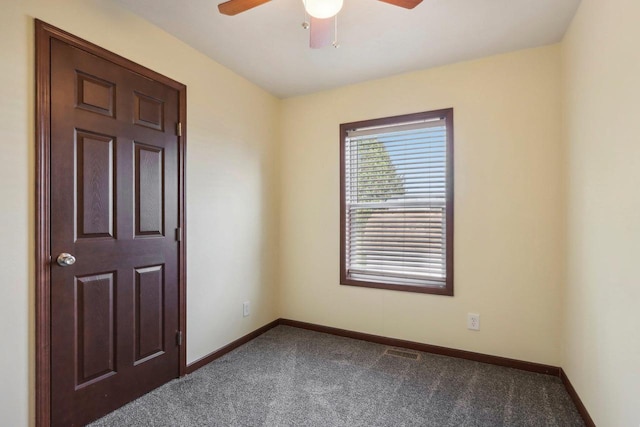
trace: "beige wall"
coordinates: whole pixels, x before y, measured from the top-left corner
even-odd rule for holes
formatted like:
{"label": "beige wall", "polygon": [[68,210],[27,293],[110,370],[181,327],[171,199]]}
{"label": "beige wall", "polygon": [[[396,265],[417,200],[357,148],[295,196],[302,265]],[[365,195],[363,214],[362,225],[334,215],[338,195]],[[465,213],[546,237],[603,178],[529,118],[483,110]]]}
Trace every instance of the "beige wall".
{"label": "beige wall", "polygon": [[568,251],[566,296],[563,311],[565,315],[564,347],[562,365],[598,426],[640,426],[640,335],[639,328],[640,280],[638,274],[638,264],[640,253],[640,89],[640,27],[638,23],[640,4],[637,0],[583,0],[563,44],[564,104],[568,211],[567,219]]}
{"label": "beige wall", "polygon": [[[189,133],[187,167],[188,251],[188,360],[193,361],[276,318],[273,281],[275,257],[270,249],[277,232],[271,188],[274,184],[274,147],[279,106],[277,99],[153,26],[107,1],[57,0],[3,1],[0,17],[0,136],[0,196],[2,203],[0,214],[0,257],[3,261],[0,288],[0,322],[2,326],[0,408],[0,425],[24,427],[32,417],[34,287],[33,283],[34,111],[33,17],[40,18],[188,85],[188,127]],[[242,319],[243,300],[252,300],[252,315]]]}
{"label": "beige wall", "polygon": [[[551,46],[402,75],[283,101],[281,160],[281,313],[283,317],[364,332],[555,365],[559,365],[561,280],[563,260],[563,228],[562,224],[560,67],[559,46]],[[448,297],[344,286],[339,285],[339,123],[436,109],[454,107],[455,149],[455,297]],[[481,332],[466,330],[467,312],[481,313]]]}

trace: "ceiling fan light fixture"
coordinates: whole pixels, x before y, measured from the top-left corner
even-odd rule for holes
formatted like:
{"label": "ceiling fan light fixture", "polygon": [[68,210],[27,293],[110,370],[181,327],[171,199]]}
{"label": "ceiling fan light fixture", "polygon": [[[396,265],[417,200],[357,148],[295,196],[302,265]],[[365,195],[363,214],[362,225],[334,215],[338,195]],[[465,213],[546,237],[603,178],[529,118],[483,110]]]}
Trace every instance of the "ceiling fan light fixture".
{"label": "ceiling fan light fixture", "polygon": [[339,13],[343,5],[343,0],[303,0],[304,5],[305,9],[309,15],[315,18],[320,19],[325,19],[333,17]]}

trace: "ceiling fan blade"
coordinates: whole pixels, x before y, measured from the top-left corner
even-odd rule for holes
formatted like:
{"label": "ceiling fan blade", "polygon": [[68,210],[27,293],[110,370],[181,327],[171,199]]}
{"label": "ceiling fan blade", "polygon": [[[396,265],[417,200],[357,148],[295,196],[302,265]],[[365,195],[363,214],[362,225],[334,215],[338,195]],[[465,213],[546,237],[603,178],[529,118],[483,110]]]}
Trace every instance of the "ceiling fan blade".
{"label": "ceiling fan blade", "polygon": [[333,41],[334,18],[321,19],[310,17],[310,47],[316,49],[331,45]]}
{"label": "ceiling fan blade", "polygon": [[230,0],[225,2],[218,5],[219,13],[227,15],[232,16],[237,14],[248,10],[268,2],[271,0]]}
{"label": "ceiling fan blade", "polygon": [[412,9],[414,8],[422,2],[422,0],[380,0],[380,1],[393,5],[408,9]]}

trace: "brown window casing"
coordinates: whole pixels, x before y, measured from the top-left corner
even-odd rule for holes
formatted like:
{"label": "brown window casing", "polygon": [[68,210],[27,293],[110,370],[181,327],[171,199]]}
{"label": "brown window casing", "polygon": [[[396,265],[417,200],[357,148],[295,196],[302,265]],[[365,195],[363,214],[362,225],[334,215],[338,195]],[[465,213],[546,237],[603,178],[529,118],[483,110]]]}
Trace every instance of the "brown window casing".
{"label": "brown window casing", "polygon": [[[453,141],[453,108],[440,110],[341,124],[340,129],[340,284],[345,285],[413,292],[453,296],[454,270],[453,248],[454,224],[454,174]],[[351,223],[357,224],[362,222],[362,217],[357,217],[358,211],[352,208],[354,212],[348,212],[347,189],[347,158],[352,159],[353,148],[347,153],[349,133],[353,134],[371,129],[389,127],[422,122],[427,123],[434,120],[439,120],[444,123],[446,134],[444,138],[445,145],[444,198],[444,221],[440,227],[443,231],[445,251],[440,257],[444,259],[444,277],[434,278],[425,277],[421,279],[407,279],[405,274],[395,275],[391,272],[389,280],[384,280],[383,276],[388,273],[373,273],[353,272],[347,264],[351,258],[347,252],[347,246],[352,247],[351,240],[347,240],[347,230]],[[363,230],[367,227],[373,227],[368,225],[371,217],[376,214],[365,213],[365,226],[357,225]],[[405,201],[399,203],[407,203],[408,198],[405,186],[404,176],[402,176],[403,183],[401,192]],[[367,185],[360,184],[355,188],[359,194],[355,198],[360,198],[360,193],[367,189]],[[358,171],[366,169],[358,157],[357,165]],[[389,213],[389,208],[384,207],[380,214],[380,218]],[[378,219],[377,224],[383,222],[382,226],[376,225],[375,227],[389,227],[382,219]],[[360,218],[358,221],[346,219],[348,214],[352,218]],[[399,161],[412,160],[411,155],[404,158]],[[356,180],[359,184],[362,178],[359,174]],[[363,231],[363,235],[367,232],[374,233],[376,231]],[[387,232],[390,228],[386,228],[381,232]],[[377,255],[369,253],[366,257]],[[361,146],[357,146],[356,150],[361,150]],[[382,260],[387,260],[386,256],[382,256]],[[369,263],[385,263],[383,261]],[[429,211],[427,215],[434,215]],[[403,251],[401,257],[405,259]],[[350,195],[354,191],[352,187]],[[382,205],[388,201],[384,200]]]}

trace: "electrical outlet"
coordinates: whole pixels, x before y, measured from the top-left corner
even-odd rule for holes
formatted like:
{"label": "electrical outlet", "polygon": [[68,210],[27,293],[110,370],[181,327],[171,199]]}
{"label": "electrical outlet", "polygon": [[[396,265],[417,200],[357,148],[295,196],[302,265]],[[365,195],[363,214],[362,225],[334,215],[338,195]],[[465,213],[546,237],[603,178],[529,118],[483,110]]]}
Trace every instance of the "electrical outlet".
{"label": "electrical outlet", "polygon": [[480,315],[478,314],[472,313],[468,313],[467,326],[469,330],[473,330],[478,331],[480,330]]}
{"label": "electrical outlet", "polygon": [[246,317],[250,315],[250,301],[245,301],[243,304],[243,317]]}

